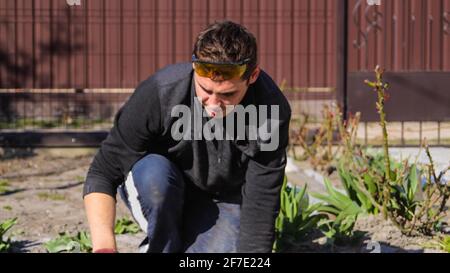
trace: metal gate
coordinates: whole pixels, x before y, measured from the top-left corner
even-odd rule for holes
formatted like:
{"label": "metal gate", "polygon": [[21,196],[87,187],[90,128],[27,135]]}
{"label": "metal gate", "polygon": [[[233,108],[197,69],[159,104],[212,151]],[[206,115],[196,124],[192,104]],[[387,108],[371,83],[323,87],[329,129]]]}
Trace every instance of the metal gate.
{"label": "metal gate", "polygon": [[376,95],[363,83],[364,79],[374,79],[373,69],[378,64],[388,71],[385,75],[386,81],[390,82],[390,99],[386,106],[386,110],[390,121],[450,121],[450,0],[382,0],[380,6],[368,4],[367,0],[340,0],[338,13],[346,15],[341,18],[338,39],[340,59],[339,64],[341,71],[338,87],[339,100],[345,108],[347,113],[362,112],[362,120],[367,121],[377,121],[377,113],[373,102]]}

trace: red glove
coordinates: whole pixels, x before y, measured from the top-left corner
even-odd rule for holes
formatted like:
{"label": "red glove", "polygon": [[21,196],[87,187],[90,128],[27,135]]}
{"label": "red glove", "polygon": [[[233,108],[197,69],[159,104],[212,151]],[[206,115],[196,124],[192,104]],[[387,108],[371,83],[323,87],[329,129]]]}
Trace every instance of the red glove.
{"label": "red glove", "polygon": [[98,249],[92,253],[118,253],[115,249],[109,248],[101,248],[103,249]]}

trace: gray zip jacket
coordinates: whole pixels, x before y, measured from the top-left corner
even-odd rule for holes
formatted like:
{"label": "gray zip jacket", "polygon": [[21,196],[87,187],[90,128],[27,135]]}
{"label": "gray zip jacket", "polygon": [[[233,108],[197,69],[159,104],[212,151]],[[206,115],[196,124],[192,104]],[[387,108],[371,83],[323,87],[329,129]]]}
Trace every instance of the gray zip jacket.
{"label": "gray zip jacket", "polygon": [[[270,77],[262,70],[256,82],[251,84],[240,105],[244,106],[253,105],[257,107],[264,105],[269,107],[267,120],[272,119],[270,108],[277,105],[279,109],[279,126],[270,131],[270,139],[278,137],[277,148],[269,150],[260,148],[268,139],[251,139],[249,131],[249,118],[245,122],[245,139],[240,138],[208,141],[204,139],[196,140],[194,138],[177,140],[172,137],[172,127],[179,117],[173,117],[172,110],[176,105],[185,105],[194,111],[195,89],[193,82],[193,72],[191,63],[184,63],[169,66],[157,72],[139,85],[129,99],[115,116],[113,127],[97,152],[89,169],[84,186],[83,196],[93,192],[106,193],[115,198],[118,186],[122,184],[135,163],[149,153],[156,153],[166,156],[179,167],[185,178],[204,191],[210,193],[213,198],[241,203],[240,234],[238,248],[238,252],[271,252],[275,234],[274,225],[279,209],[279,197],[284,175],[291,109],[285,97]],[[202,124],[208,122],[209,118],[201,117]],[[225,126],[226,132],[231,128]],[[226,118],[234,116],[230,114]]]}

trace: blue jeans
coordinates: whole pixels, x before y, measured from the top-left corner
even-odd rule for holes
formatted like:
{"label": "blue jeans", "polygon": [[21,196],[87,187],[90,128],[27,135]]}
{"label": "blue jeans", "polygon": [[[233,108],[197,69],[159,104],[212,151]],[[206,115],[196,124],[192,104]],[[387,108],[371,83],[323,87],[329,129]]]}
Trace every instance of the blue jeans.
{"label": "blue jeans", "polygon": [[135,219],[147,236],[140,246],[140,252],[189,252],[202,253],[225,252],[236,252],[239,231],[240,217],[240,204],[228,203],[216,200],[184,178],[177,166],[165,157],[157,154],[149,154],[134,165],[124,184],[119,187],[119,193]]}

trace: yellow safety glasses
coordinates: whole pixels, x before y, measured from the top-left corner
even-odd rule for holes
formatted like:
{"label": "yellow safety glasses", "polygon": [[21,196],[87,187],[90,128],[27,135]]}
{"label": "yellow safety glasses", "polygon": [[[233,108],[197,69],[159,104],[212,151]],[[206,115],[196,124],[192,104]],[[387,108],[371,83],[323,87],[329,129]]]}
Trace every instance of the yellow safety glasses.
{"label": "yellow safety glasses", "polygon": [[216,62],[204,61],[197,59],[194,53],[192,56],[192,61],[194,65],[194,69],[197,74],[202,77],[207,77],[214,80],[226,80],[238,78],[242,77],[245,72],[247,68],[247,64],[251,59],[246,59],[240,62]]}

